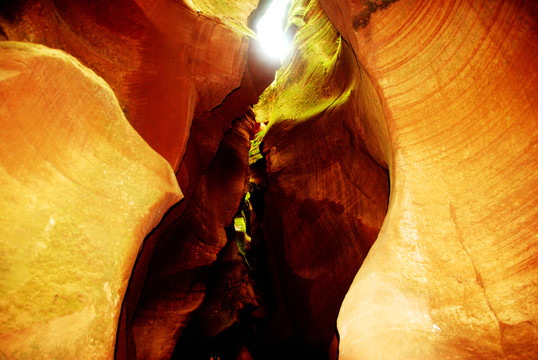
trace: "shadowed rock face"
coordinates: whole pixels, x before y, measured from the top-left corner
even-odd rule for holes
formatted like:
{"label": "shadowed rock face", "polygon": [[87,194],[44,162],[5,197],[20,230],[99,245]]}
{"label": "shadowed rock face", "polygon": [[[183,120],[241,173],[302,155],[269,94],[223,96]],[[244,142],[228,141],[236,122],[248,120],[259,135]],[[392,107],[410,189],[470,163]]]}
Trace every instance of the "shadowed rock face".
{"label": "shadowed rock face", "polygon": [[205,296],[207,279],[210,266],[226,243],[225,227],[230,225],[242,197],[245,192],[248,178],[248,152],[252,123],[251,119],[243,118],[235,121],[231,129],[225,136],[213,161],[200,181],[184,212],[168,226],[153,255],[153,259],[133,322],[133,330],[137,357],[143,359],[163,359],[170,358],[182,330],[188,323],[193,313],[200,305]]}
{"label": "shadowed rock face", "polygon": [[[342,301],[353,278],[374,241],[385,216],[388,200],[388,176],[386,171],[369,153],[364,137],[365,119],[360,110],[361,92],[360,73],[348,44],[343,42],[317,2],[295,2],[291,17],[297,28],[293,56],[277,74],[277,81],[263,94],[255,109],[257,121],[268,122],[268,128],[264,137],[263,150],[267,164],[267,190],[262,225],[265,237],[275,260],[273,282],[275,292],[281,293],[283,305],[276,309],[275,318],[287,318],[288,334],[281,330],[282,324],[278,322],[271,325],[282,342],[300,343],[326,351],[334,335],[336,317]],[[372,148],[380,153],[376,143]]]}
{"label": "shadowed rock face", "polygon": [[[251,48],[240,88],[230,94],[220,106],[194,120],[187,149],[177,174],[177,179],[185,196],[184,201],[172,209],[165,217],[160,227],[146,239],[144,251],[140,254],[126,301],[121,325],[126,327],[126,331],[120,329],[118,349],[128,348],[127,353],[134,357],[135,346],[134,337],[138,336],[146,358],[151,351],[161,346],[160,341],[165,341],[167,346],[151,353],[158,358],[170,358],[176,341],[205,296],[205,284],[210,267],[225,244],[224,227],[229,225],[242,197],[246,191],[247,166],[249,143],[253,119],[241,119],[252,103],[256,102],[261,89],[265,88],[271,79],[266,74],[269,65],[258,64]],[[135,330],[124,339],[123,335],[130,332],[130,324],[134,322],[141,329],[158,320],[167,331],[154,327],[151,339],[155,339],[156,345],[148,341],[147,328],[137,335]],[[169,313],[166,317],[152,309],[154,302],[159,302],[161,310],[167,308]],[[145,303],[136,311],[139,300]],[[157,243],[161,249],[153,252]],[[153,265],[147,273],[150,259]],[[176,270],[162,270],[170,266]],[[171,314],[182,314],[181,319]],[[163,296],[168,293],[175,296]],[[231,124],[235,118],[237,123]],[[123,356],[121,351],[117,357]]]}
{"label": "shadowed rock face", "polygon": [[[224,24],[207,9],[204,13],[198,13],[179,1],[165,0],[153,1],[133,0],[107,1],[33,0],[10,8],[11,21],[3,19],[0,24],[8,40],[36,42],[68,52],[105,79],[115,92],[130,123],[155,150],[167,159],[176,172],[185,151],[193,118],[219,105],[228,93],[239,86],[244,71],[248,41],[242,28],[234,29]],[[236,13],[236,23],[246,25],[248,13],[254,9],[256,1],[242,3],[243,12]]]}
{"label": "shadowed rock face", "polygon": [[[324,358],[330,343],[334,358],[337,315],[341,359],[533,359],[538,351],[538,252],[537,93],[538,8],[534,1],[500,1],[344,0],[296,1],[292,6],[291,27],[296,33],[293,53],[255,107],[256,121],[268,124],[261,147],[264,158],[251,166],[251,180],[263,189],[250,218],[254,245],[259,245],[254,271],[269,271],[249,299],[233,299],[249,293],[252,276],[225,235],[246,189],[249,140],[258,127],[245,113],[272,78],[272,66],[257,57],[246,21],[256,1],[162,0],[76,1],[60,0],[29,0],[0,5],[0,39],[34,42],[61,49],[78,59],[40,46],[0,42],[0,230],[0,331],[0,358],[113,358],[115,339],[117,359],[166,359],[182,355],[187,336],[173,354],[176,341],[192,321],[209,335],[240,344],[238,358]],[[241,306],[261,304],[245,339],[233,339]],[[166,210],[180,198],[178,183],[185,197],[141,243]],[[126,121],[163,157],[150,150]]]}

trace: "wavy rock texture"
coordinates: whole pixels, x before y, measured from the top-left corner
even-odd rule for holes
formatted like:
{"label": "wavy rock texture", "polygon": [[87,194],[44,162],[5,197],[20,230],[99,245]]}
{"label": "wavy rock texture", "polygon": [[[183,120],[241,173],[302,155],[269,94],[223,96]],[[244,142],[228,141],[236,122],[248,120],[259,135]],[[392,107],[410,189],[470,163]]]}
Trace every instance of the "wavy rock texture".
{"label": "wavy rock texture", "polygon": [[538,352],[538,240],[537,236],[538,204],[538,134],[537,49],[538,8],[534,1],[399,1],[387,7],[375,6],[371,2],[321,1],[330,18],[352,46],[360,65],[371,78],[383,107],[384,121],[387,125],[391,150],[388,158],[391,180],[391,196],[388,214],[380,234],[346,296],[338,321],[341,338],[341,359],[462,359],[533,359]]}
{"label": "wavy rock texture", "polygon": [[2,132],[0,139],[0,276],[0,357],[7,359],[31,358],[36,359],[113,359],[117,326],[122,300],[135,259],[145,236],[158,222],[165,211],[182,197],[170,165],[146,144],[127,122],[111,89],[103,80],[65,53],[38,45],[12,42],[0,42],[0,125]]}
{"label": "wavy rock texture", "polygon": [[[189,233],[184,238],[173,231],[175,224],[191,204],[190,199],[204,188],[208,176],[236,178],[233,159],[219,176],[207,170],[234,118],[240,118],[272,79],[275,66],[253,56],[256,43],[247,55],[248,38],[247,18],[256,6],[257,1],[237,2],[190,1],[185,4],[174,1],[61,1],[36,0],[18,2],[4,10],[9,16],[0,19],[4,38],[44,43],[68,51],[105,78],[117,94],[127,118],[148,143],[169,161],[177,172],[177,177],[186,197],[185,201],[168,214],[159,228],[146,241],[133,273],[122,313],[118,335],[117,358],[136,357],[135,338],[142,339],[138,342],[140,358],[170,356],[175,341],[190,317],[186,316],[183,323],[173,316],[164,317],[157,311],[147,311],[147,304],[153,304],[165,292],[182,292],[176,286],[182,274],[160,281],[159,291],[154,291],[151,281],[162,276],[160,269],[162,263],[167,263],[169,254],[164,251],[153,253],[158,243],[162,249],[175,249],[185,261],[182,266],[190,270],[199,267],[198,271],[203,273],[223,246],[221,217],[226,214],[215,214],[216,208],[227,207],[234,213],[244,186],[238,191],[226,188],[227,182],[218,188],[225,200],[221,207],[205,200],[199,200],[189,212],[210,212],[205,238],[189,239]],[[198,307],[198,301],[176,301],[177,296],[166,303],[168,313],[189,313]],[[189,251],[205,251],[207,242],[215,245],[212,255],[200,263]],[[203,298],[204,293],[187,287],[182,296]],[[245,155],[238,163],[244,165],[248,150],[248,141],[241,149]],[[147,340],[148,328],[155,330],[154,343]],[[144,305],[136,312],[140,297]],[[155,263],[147,276],[150,260]],[[146,276],[150,285],[142,289]],[[168,348],[158,347],[164,341]],[[185,243],[197,244],[186,248]],[[177,331],[167,332],[171,327]]]}
{"label": "wavy rock texture", "polygon": [[214,159],[199,183],[185,211],[164,230],[163,239],[155,250],[153,259],[133,322],[133,329],[137,359],[169,359],[173,353],[176,342],[194,312],[200,305],[205,296],[207,279],[210,265],[217,260],[217,255],[226,243],[225,227],[230,225],[242,197],[246,190],[246,183],[248,179],[248,151],[252,122],[246,118],[235,120],[231,129],[224,138]]}
{"label": "wavy rock texture", "polygon": [[[340,359],[534,359],[538,350],[538,208],[537,33],[538,5],[533,1],[320,0],[320,4],[303,0],[292,5],[291,27],[297,34],[294,53],[255,109],[257,120],[268,124],[262,148],[266,163],[258,162],[252,179],[267,187],[263,211],[253,216],[264,231],[272,289],[264,307],[269,319],[255,334],[261,345],[252,356],[312,358],[335,347],[334,328],[339,310]],[[118,333],[116,358],[163,359],[172,357],[176,340],[204,300],[208,275],[226,241],[224,229],[231,222],[245,188],[248,149],[253,123],[242,116],[271,78],[271,66],[258,58],[246,22],[257,1],[221,0],[120,0],[114,1],[22,0],[0,5],[0,39],[33,42],[65,50],[85,65],[60,52],[35,45],[0,43],[0,230],[0,358],[112,358],[121,301],[143,238],[181,195],[169,165],[143,142],[126,121],[171,165],[186,199],[171,210],[145,242],[129,284]],[[211,335],[236,321],[238,307],[229,307],[212,291],[200,313]],[[238,258],[230,256],[232,278],[246,278]],[[230,278],[217,273],[215,291]],[[222,256],[235,251],[229,242]]]}
{"label": "wavy rock texture", "polygon": [[[39,43],[68,52],[94,71],[108,82],[116,94],[129,122],[154,149],[169,161],[176,172],[185,151],[192,121],[196,117],[220,104],[227,94],[239,86],[244,70],[248,45],[245,28],[249,11],[255,7],[257,1],[242,2],[242,11],[233,11],[235,28],[219,20],[219,16],[206,6],[204,12],[197,12],[181,2],[170,0],[147,1],[141,0],[98,1],[36,0],[22,1],[17,11],[12,10],[12,21],[0,18],[0,24],[7,39]],[[201,7],[204,1],[197,1]]]}
{"label": "wavy rock texture", "polygon": [[[274,77],[275,65],[259,59],[256,54],[257,42],[251,41],[245,70],[240,87],[227,96],[221,105],[194,120],[185,154],[176,176],[185,196],[185,200],[166,215],[161,225],[147,240],[134,272],[125,307],[119,337],[118,356],[135,357],[135,348],[142,347],[143,359],[151,350],[160,349],[150,356],[166,358],[172,354],[175,342],[189,322],[193,313],[198,309],[205,295],[208,270],[225,244],[224,227],[228,225],[239,204],[239,200],[246,191],[244,182],[251,129],[250,120],[239,120],[247,111],[250,105],[256,102],[259,95]],[[161,264],[174,262],[170,257],[172,252],[184,263],[176,270],[164,277]],[[170,316],[164,317],[157,311],[151,311],[152,304],[156,302],[161,310],[166,308]],[[214,183],[217,178],[222,183],[214,189],[207,189],[208,183]],[[128,333],[134,322],[140,333],[136,329],[124,339],[125,329]],[[150,329],[153,333],[155,344],[147,340],[147,333]],[[152,251],[158,242],[164,251]],[[187,277],[187,273],[198,274],[197,278]],[[176,294],[163,299],[162,293]],[[166,347],[159,349],[159,342],[167,343]],[[155,280],[159,283],[157,291],[152,284]],[[138,346],[134,341],[135,336],[141,339]],[[206,254],[201,259],[192,254]],[[150,261],[154,263],[147,273]],[[204,230],[195,230],[200,225]],[[137,311],[139,299],[142,303]]]}
{"label": "wavy rock texture", "polygon": [[368,146],[381,158],[381,144],[368,141],[365,134],[381,130],[368,127],[359,108],[361,92],[367,92],[358,81],[361,75],[350,48],[340,37],[316,1],[301,1],[294,4],[291,20],[297,29],[292,59],[277,74],[277,80],[263,95],[254,109],[257,121],[269,123],[263,142],[263,150],[267,164],[267,190],[262,225],[273,263],[273,292],[280,295],[283,306],[274,310],[272,330],[279,341],[307,349],[327,351],[334,334],[338,310],[352,280],[377,235],[385,215],[388,202],[388,176],[386,170],[369,155]]}

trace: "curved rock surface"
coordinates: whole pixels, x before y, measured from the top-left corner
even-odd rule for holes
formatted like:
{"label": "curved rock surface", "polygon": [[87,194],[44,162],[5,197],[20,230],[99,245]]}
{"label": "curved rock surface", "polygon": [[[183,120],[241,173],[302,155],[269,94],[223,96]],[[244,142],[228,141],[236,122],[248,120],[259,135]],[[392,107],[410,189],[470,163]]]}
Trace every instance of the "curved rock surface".
{"label": "curved rock surface", "polygon": [[[255,7],[256,1],[243,2],[242,8],[246,10],[235,12],[235,27],[221,21],[215,12],[205,6],[203,12],[197,12],[179,1],[167,0],[150,1],[140,0],[122,0],[118,1],[98,0],[71,1],[67,0],[37,0],[24,2],[12,12],[12,22],[0,16],[0,27],[8,40],[35,42],[66,51],[106,80],[115,92],[129,121],[150,146],[168,160],[176,172],[186,150],[192,119],[220,104],[228,93],[239,86],[244,71],[248,41],[246,36],[247,11]],[[204,1],[196,1],[200,7]]]}
{"label": "curved rock surface", "polygon": [[[386,170],[368,153],[368,146],[382,158],[380,144],[370,142],[365,135],[371,132],[359,110],[363,90],[357,80],[361,76],[350,47],[342,40],[316,1],[298,1],[293,6],[291,20],[297,30],[294,46],[294,54],[277,74],[277,80],[267,89],[254,109],[257,121],[268,123],[262,149],[267,163],[267,190],[262,225],[266,242],[274,262],[270,260],[274,294],[280,294],[283,305],[273,309],[271,329],[276,340],[294,347],[327,351],[334,334],[338,310],[352,280],[378,233],[386,212],[388,201],[388,176]],[[299,357],[302,350],[295,350]]]}
{"label": "curved rock surface", "polygon": [[[145,336],[132,331],[133,320],[141,330],[161,317],[168,323],[161,328],[155,327],[155,345],[164,337],[169,346],[151,355],[157,357],[170,355],[175,340],[180,335],[178,331],[167,333],[164,328],[180,329],[186,325],[173,316],[164,318],[154,311],[139,310],[140,317],[134,319],[136,307],[141,295],[144,303],[153,304],[160,296],[158,292],[144,292],[142,288],[152,256],[155,270],[168,254],[154,251],[157,244],[166,249],[174,248],[192,250],[181,244],[191,241],[205,249],[204,240],[213,244],[214,240],[180,238],[170,229],[191,203],[190,199],[204,181],[211,181],[204,175],[232,121],[242,116],[268,83],[272,64],[266,64],[247,52],[248,36],[253,32],[247,28],[248,18],[258,1],[236,2],[189,1],[185,3],[167,0],[161,1],[57,1],[37,0],[18,3],[8,10],[9,16],[0,19],[4,38],[38,42],[66,50],[103,76],[115,91],[128,120],[150,145],[168,160],[178,172],[178,179],[187,199],[166,217],[159,229],[148,238],[138,259],[129,288],[118,334],[118,358],[135,356],[134,337]],[[183,304],[172,299],[166,305],[169,313],[183,312]],[[142,358],[156,348],[144,340],[139,346]],[[175,291],[176,282],[169,279],[161,282],[161,291]],[[222,224],[218,223],[204,236],[219,238]],[[183,253],[186,268],[198,266],[190,253]],[[208,211],[215,214],[214,204],[203,200],[204,206],[198,212]],[[245,155],[239,164],[246,162],[249,142],[241,148]],[[235,212],[238,201],[222,204]],[[149,279],[161,277],[158,271],[150,270]],[[213,256],[225,243],[217,241]],[[225,170],[233,170],[234,160],[228,158],[229,165]],[[186,307],[195,310],[198,304],[186,302]],[[201,268],[209,266],[215,260],[212,256]],[[211,175],[234,178],[237,174]],[[242,185],[236,196],[242,197]],[[199,291],[192,296],[204,296]]]}
{"label": "curved rock surface", "polygon": [[[538,141],[537,100],[538,6],[535,1],[319,0],[299,0],[292,5],[291,30],[296,31],[295,51],[255,109],[257,120],[268,124],[261,150],[266,158],[252,166],[257,213],[252,212],[252,233],[263,230],[271,288],[257,314],[251,314],[252,338],[232,339],[241,332],[229,332],[218,341],[234,340],[244,358],[314,358],[329,351],[336,357],[335,321],[339,312],[340,359],[534,359],[538,351]],[[40,43],[67,51],[84,65],[60,51],[9,42],[0,45],[0,358],[166,359],[173,355],[175,342],[204,299],[210,267],[217,274],[198,323],[210,337],[239,319],[241,306],[255,303],[253,299],[233,300],[240,291],[218,297],[223,286],[251,281],[231,242],[222,254],[223,263],[213,264],[226,241],[224,228],[231,222],[245,188],[248,146],[254,127],[243,115],[271,77],[265,62],[255,57],[247,23],[257,1],[221,0],[121,0],[115,1],[23,0],[0,5],[0,39]],[[186,199],[172,209],[140,249],[144,238],[179,196],[178,181]],[[127,292],[118,333],[116,355],[113,347],[122,297]],[[137,135],[126,119],[173,169]],[[136,256],[140,254],[127,291],[127,285]]]}
{"label": "curved rock surface", "polygon": [[217,260],[217,255],[226,244],[225,227],[231,224],[246,188],[248,177],[248,151],[252,122],[246,117],[235,121],[223,140],[215,157],[205,174],[201,177],[185,211],[163,230],[162,239],[156,248],[133,320],[133,331],[137,359],[169,359],[173,353],[176,342],[194,312],[201,304],[206,292],[206,285],[210,266]]}
{"label": "curved rock surface", "polygon": [[170,165],[147,145],[128,123],[110,87],[100,78],[67,54],[38,45],[12,42],[0,42],[0,167],[0,324],[0,357],[7,359],[31,358],[36,359],[110,359],[114,357],[115,339],[122,301],[135,259],[145,236],[158,222],[166,210],[182,197]]}
{"label": "curved rock surface", "polygon": [[537,61],[534,55],[538,49],[536,2],[530,1],[398,1],[393,4],[373,1],[321,1],[330,18],[352,46],[360,65],[371,78],[383,107],[383,120],[387,125],[391,150],[388,158],[391,180],[391,196],[388,214],[380,234],[347,294],[338,320],[341,339],[341,359],[414,359],[418,358],[469,359],[533,359],[538,352],[538,245],[537,231],[538,211],[538,122]]}
{"label": "curved rock surface", "polygon": [[[251,119],[241,119],[251,104],[256,102],[259,95],[274,77],[274,65],[260,60],[256,53],[256,41],[250,42],[245,71],[239,88],[230,93],[218,107],[194,119],[187,148],[176,177],[185,196],[184,201],[172,209],[164,218],[158,229],[148,237],[143,251],[137,263],[127,297],[121,326],[130,331],[131,324],[136,323],[139,330],[145,332],[154,331],[155,344],[148,341],[139,341],[145,355],[152,349],[159,349],[153,356],[166,358],[174,349],[174,343],[188,324],[192,314],[198,309],[204,296],[208,270],[225,244],[224,227],[228,225],[239,204],[239,200],[246,190],[243,177],[246,176],[249,142],[252,129]],[[144,339],[142,334],[136,334],[137,330],[123,338],[126,333],[120,327],[117,357],[127,356],[134,357],[137,346],[134,341],[135,336]],[[174,253],[184,262],[173,275],[162,277],[162,263],[171,263],[170,253]],[[163,317],[159,312],[150,310],[154,302],[158,302],[161,310],[167,308],[170,313],[184,315]],[[196,279],[184,278],[186,272],[200,274]],[[159,291],[155,291],[151,282],[159,278]],[[160,293],[169,292],[176,295],[163,300]],[[151,323],[158,323],[163,327],[175,331],[163,331]],[[208,253],[201,261],[192,254]],[[157,244],[167,251],[153,251]],[[140,305],[140,310],[136,310],[140,297],[145,305]],[[165,347],[159,348],[158,342],[167,343]],[[146,273],[150,260],[154,265]],[[198,287],[189,287],[194,280]],[[204,230],[196,230],[196,226],[203,226]],[[213,184],[214,189],[209,189],[207,184]],[[181,298],[192,298],[192,303]],[[178,288],[178,281],[184,288]]]}

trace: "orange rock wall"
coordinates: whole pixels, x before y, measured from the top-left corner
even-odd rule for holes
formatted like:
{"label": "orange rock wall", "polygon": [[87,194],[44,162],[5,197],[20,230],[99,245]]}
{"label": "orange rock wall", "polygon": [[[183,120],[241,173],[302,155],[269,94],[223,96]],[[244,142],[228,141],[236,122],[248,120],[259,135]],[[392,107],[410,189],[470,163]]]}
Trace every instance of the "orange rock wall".
{"label": "orange rock wall", "polygon": [[[339,312],[340,359],[414,359],[418,358],[533,359],[538,352],[537,151],[537,94],[538,6],[532,1],[322,0],[318,3],[301,0],[292,5],[291,25],[297,32],[294,52],[255,109],[257,120],[269,124],[262,147],[267,167],[262,177],[267,189],[261,223],[267,244],[273,299],[265,336],[269,344],[298,345],[298,353],[275,347],[275,355],[304,357],[304,349],[328,350]],[[254,2],[189,0],[184,2],[128,0],[106,1],[29,0],[19,2],[0,18],[1,39],[39,43],[64,50],[75,57],[35,45],[0,42],[0,120],[2,128],[0,155],[0,259],[0,358],[112,358],[121,301],[126,291],[115,352],[118,358],[165,359],[171,357],[175,342],[204,298],[208,270],[225,244],[224,227],[229,225],[244,190],[251,120],[240,119],[271,77],[263,61],[257,60],[248,39],[247,17],[255,6]],[[144,238],[170,206],[180,198],[178,181],[186,199],[170,211],[139,252]],[[126,121],[170,164],[172,168],[140,139]],[[139,257],[127,292],[127,284],[137,253]]]}
{"label": "orange rock wall", "polygon": [[[226,95],[239,86],[244,70],[248,41],[244,34],[224,24],[209,13],[199,13],[182,3],[169,0],[152,1],[134,0],[106,1],[39,0],[26,2],[16,15],[14,22],[2,19],[0,23],[8,40],[25,41],[39,43],[68,52],[105,79],[115,92],[130,123],[155,150],[168,160],[176,172],[184,154],[193,118],[213,108],[222,102]],[[244,14],[236,22],[246,24],[246,18]],[[248,1],[244,6],[254,8]]]}
{"label": "orange rock wall", "polygon": [[118,318],[132,267],[145,236],[158,222],[166,210],[182,197],[170,165],[149,147],[127,122],[111,89],[104,81],[66,53],[38,45],[13,42],[0,42],[0,125],[2,132],[0,139],[0,273],[0,357],[7,359],[31,358],[36,359],[111,359],[114,354]]}
{"label": "orange rock wall", "polygon": [[[341,337],[341,359],[496,358],[531,359],[538,353],[538,260],[536,226],[538,217],[537,146],[538,135],[536,82],[538,78],[536,54],[538,44],[536,3],[531,1],[467,1],[459,2],[399,1],[383,9],[368,2],[330,1],[320,0],[328,15],[353,48],[360,65],[372,80],[383,107],[383,120],[387,125],[391,150],[388,159],[391,182],[391,196],[388,214],[378,238],[356,277],[340,312],[338,326]],[[363,21],[367,7],[375,10]]]}
{"label": "orange rock wall", "polygon": [[[253,1],[236,4],[223,15],[203,1],[183,3],[171,1],[92,1],[82,2],[42,0],[21,2],[8,17],[0,17],[2,36],[6,39],[36,42],[67,51],[104,78],[117,94],[121,108],[131,124],[155,150],[165,157],[178,173],[178,180],[185,189],[185,195],[189,200],[203,181],[201,177],[212,161],[222,139],[236,117],[241,117],[267,83],[267,71],[257,66],[246,70],[247,62],[258,63],[252,56],[247,56],[248,38],[247,18],[257,4]],[[131,326],[146,274],[155,246],[161,241],[163,247],[170,247],[176,240],[176,235],[171,239],[161,239],[162,230],[180,217],[190,201],[186,201],[165,219],[162,227],[147,240],[139,256],[120,322],[117,356],[135,356],[134,337]],[[151,356],[168,356],[173,350],[173,344],[179,335],[177,331],[168,334],[160,328],[153,335],[157,344],[159,335],[164,336],[171,345],[168,349],[160,349]],[[230,202],[222,204],[234,213],[244,187],[241,180],[241,186]],[[234,179],[245,175],[233,173],[234,167],[229,165],[230,174],[220,174]],[[239,86],[243,89],[228,98],[222,106],[218,107],[228,94]],[[207,236],[215,236],[221,230],[216,222]],[[184,311],[176,302],[172,302],[170,311]],[[163,328],[176,327],[173,316]],[[142,293],[144,300],[152,302],[152,294]],[[246,161],[248,146],[241,148],[246,157],[238,163]],[[152,348],[149,344],[142,346],[140,353]],[[226,181],[220,191],[225,194],[229,189],[223,187],[230,183]],[[164,260],[157,256],[153,261],[158,264]],[[190,136],[191,144],[187,155],[187,140]],[[215,253],[225,244],[218,242]],[[175,287],[173,280],[164,287]],[[218,211],[207,205],[214,215]],[[221,110],[209,112],[216,107]],[[194,303],[186,306],[196,308]],[[188,253],[180,255],[189,258]]]}

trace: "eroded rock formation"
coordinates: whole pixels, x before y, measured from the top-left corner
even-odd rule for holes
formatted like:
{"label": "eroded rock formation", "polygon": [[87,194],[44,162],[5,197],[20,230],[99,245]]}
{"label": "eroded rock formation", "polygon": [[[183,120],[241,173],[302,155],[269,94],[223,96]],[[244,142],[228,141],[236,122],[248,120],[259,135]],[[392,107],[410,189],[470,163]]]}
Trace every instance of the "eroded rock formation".
{"label": "eroded rock formation", "polygon": [[[399,1],[380,10],[372,2],[321,1],[331,20],[353,48],[360,65],[372,80],[383,108],[383,117],[372,120],[385,122],[389,136],[383,142],[391,145],[388,161],[391,177],[391,196],[388,214],[380,234],[347,295],[339,317],[341,359],[434,358],[532,359],[538,354],[538,270],[537,223],[538,217],[537,142],[538,138],[537,103],[537,7],[533,1],[475,1],[453,2]],[[372,10],[366,21],[358,21],[368,6]]]}
{"label": "eroded rock formation", "polygon": [[[111,3],[104,1],[80,2],[43,0],[21,2],[9,5],[1,22],[4,37],[11,40],[38,42],[67,51],[105,78],[118,96],[122,108],[132,126],[178,171],[178,180],[185,189],[184,193],[189,200],[204,181],[217,181],[220,177],[244,178],[240,171],[234,173],[236,164],[232,159],[226,159],[222,166],[226,170],[212,179],[202,179],[233,119],[242,116],[270,80],[265,64],[247,55],[248,43],[246,21],[257,3],[241,2],[241,6],[219,6],[201,1],[186,4],[170,1],[159,2],[125,1]],[[120,326],[118,341],[118,357],[135,355],[131,325],[149,263],[158,241],[164,249],[179,239],[155,236],[146,241],[133,275]],[[179,333],[159,331],[164,337],[170,336],[171,346],[153,355],[157,358],[169,356]],[[183,205],[167,217],[161,229],[173,223],[187,207]],[[243,180],[235,200],[225,204],[233,214],[243,193]],[[236,95],[227,96],[227,101],[214,112],[208,111],[218,106],[231,91],[241,85],[242,90]],[[243,149],[243,164],[248,160],[248,136]],[[210,211],[220,218],[226,215],[208,205]],[[219,240],[215,245],[215,255],[224,244]],[[217,237],[221,230],[215,222],[215,234],[207,235]],[[182,328],[174,325],[175,318],[169,317],[171,327]],[[190,135],[191,143],[187,152],[187,139]],[[195,303],[185,305],[195,310]],[[92,358],[94,356],[82,353],[82,357]],[[158,344],[158,332],[154,338]],[[157,256],[156,263],[163,261]],[[195,126],[191,124],[196,116]],[[211,265],[211,259],[204,266]],[[180,161],[185,161],[180,169]],[[151,348],[149,343],[143,347]]]}
{"label": "eroded rock formation", "polygon": [[[533,1],[501,1],[343,0],[295,1],[291,7],[290,32],[296,33],[292,53],[254,109],[257,125],[247,111],[272,79],[275,67],[259,57],[248,24],[257,1],[163,0],[78,1],[58,0],[23,0],[0,6],[0,38],[38,43],[67,52],[12,42],[0,43],[0,182],[0,275],[0,358],[112,358],[125,359],[165,359],[192,355],[187,344],[195,336],[238,347],[232,352],[198,352],[195,359],[233,354],[238,358],[324,358],[329,350],[335,359],[337,315],[341,359],[533,359],[538,351],[538,252],[537,93],[538,7]],[[229,227],[249,187],[253,211],[248,217],[253,249],[242,255]],[[250,182],[247,187],[249,142],[258,131],[259,151],[251,149]],[[185,198],[165,215],[159,226],[145,238],[167,209],[181,198],[178,183]],[[142,141],[127,121],[155,151]]]}
{"label": "eroded rock formation", "polygon": [[[277,320],[272,326],[284,344],[289,341],[300,344],[306,349],[314,347],[326,352],[335,332],[335,320],[344,296],[353,278],[374,241],[385,216],[388,200],[388,175],[383,166],[381,145],[375,141],[360,109],[362,90],[358,81],[361,76],[351,49],[340,37],[316,1],[297,1],[292,9],[291,20],[297,31],[291,60],[277,73],[277,80],[264,94],[254,110],[258,121],[268,123],[263,143],[268,178],[263,221],[264,236],[276,261],[272,270],[275,293],[281,293],[283,303],[273,316]],[[368,145],[379,160],[379,164],[370,154]]]}
{"label": "eroded rock formation", "polygon": [[123,299],[134,262],[145,236],[158,222],[166,210],[182,197],[170,165],[146,144],[127,122],[111,89],[104,81],[67,54],[38,45],[12,42],[0,42],[0,125],[2,129],[0,140],[0,207],[0,222],[0,357],[10,359],[33,358],[37,359],[60,358],[111,359],[114,353],[117,325]]}
{"label": "eroded rock formation", "polygon": [[133,329],[137,358],[158,359],[170,358],[182,330],[188,323],[193,313],[200,305],[205,296],[208,273],[218,254],[226,243],[225,227],[231,224],[235,213],[246,188],[248,177],[248,152],[252,121],[246,117],[235,121],[233,126],[224,138],[213,161],[205,174],[201,177],[195,192],[186,209],[181,216],[168,226],[153,255],[153,261],[149,271],[133,323]]}
{"label": "eroded rock formation", "polygon": [[248,14],[255,8],[256,2],[246,1],[232,8],[243,9],[229,14],[237,25],[233,28],[222,22],[217,14],[211,12],[211,7],[204,7],[204,12],[196,11],[206,1],[198,1],[190,7],[181,2],[166,0],[153,1],[135,0],[112,1],[29,0],[14,2],[21,4],[12,11],[11,19],[2,18],[0,24],[7,40],[35,42],[66,51],[81,61],[109,83],[116,94],[129,122],[154,149],[169,161],[176,172],[185,151],[193,118],[217,106],[231,91],[239,86],[244,70],[248,42],[245,31]]}

